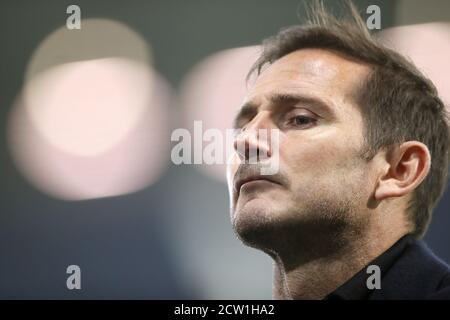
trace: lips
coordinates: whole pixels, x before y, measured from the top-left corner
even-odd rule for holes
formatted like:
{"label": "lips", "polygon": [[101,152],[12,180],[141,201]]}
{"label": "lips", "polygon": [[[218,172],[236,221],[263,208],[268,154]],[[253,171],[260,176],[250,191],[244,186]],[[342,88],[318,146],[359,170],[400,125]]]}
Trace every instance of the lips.
{"label": "lips", "polygon": [[267,181],[276,184],[281,185],[279,182],[272,178],[268,176],[256,175],[250,175],[252,176],[248,176],[240,178],[235,180],[234,186],[235,192],[240,193],[241,186],[249,182],[256,181]]}

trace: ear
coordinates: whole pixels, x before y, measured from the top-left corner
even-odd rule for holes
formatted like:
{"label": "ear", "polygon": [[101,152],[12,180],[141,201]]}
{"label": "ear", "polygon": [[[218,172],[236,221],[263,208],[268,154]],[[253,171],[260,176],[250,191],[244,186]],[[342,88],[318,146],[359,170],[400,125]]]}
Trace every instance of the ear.
{"label": "ear", "polygon": [[427,146],[420,142],[416,141],[408,141],[394,148],[385,154],[385,160],[387,164],[387,171],[381,176],[374,194],[376,200],[381,200],[393,197],[401,197],[413,191],[425,178],[430,170],[431,162],[430,154]]}

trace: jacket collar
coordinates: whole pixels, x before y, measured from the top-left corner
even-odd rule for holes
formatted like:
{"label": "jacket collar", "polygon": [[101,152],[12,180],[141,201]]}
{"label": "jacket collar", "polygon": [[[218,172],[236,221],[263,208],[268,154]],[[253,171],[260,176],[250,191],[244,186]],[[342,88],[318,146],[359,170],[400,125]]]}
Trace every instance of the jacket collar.
{"label": "jacket collar", "polygon": [[399,299],[425,299],[435,292],[438,288],[442,280],[449,272],[448,266],[433,254],[423,241],[419,240],[411,239],[409,244],[404,251],[381,278],[381,290],[373,290],[369,297],[370,300]]}

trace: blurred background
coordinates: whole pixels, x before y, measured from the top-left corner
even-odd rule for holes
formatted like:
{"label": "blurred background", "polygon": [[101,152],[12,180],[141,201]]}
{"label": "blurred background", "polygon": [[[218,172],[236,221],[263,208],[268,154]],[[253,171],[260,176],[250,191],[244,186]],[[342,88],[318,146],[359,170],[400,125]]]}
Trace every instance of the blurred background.
{"label": "blurred background", "polygon": [[[244,246],[235,238],[229,222],[228,197],[222,165],[175,165],[170,161],[171,133],[175,128],[192,129],[194,120],[203,120],[203,128],[230,129],[230,121],[245,92],[244,78],[249,67],[256,58],[261,40],[305,19],[302,2],[298,0],[263,0],[227,1],[208,0],[122,1],[4,1],[0,5],[0,299],[162,299],[166,298],[213,299],[271,299],[272,263],[264,254]],[[378,1],[355,1],[365,16],[368,5],[379,5],[381,12],[382,40],[411,57],[424,72],[435,81],[443,99],[450,105],[450,2],[446,0],[421,1],[417,0]],[[436,210],[425,241],[441,258],[450,263],[450,195],[447,191]],[[73,264],[81,267],[81,290],[68,290],[66,268]],[[81,29],[66,29],[67,7],[75,3],[81,10]],[[326,1],[332,8],[336,1]]]}

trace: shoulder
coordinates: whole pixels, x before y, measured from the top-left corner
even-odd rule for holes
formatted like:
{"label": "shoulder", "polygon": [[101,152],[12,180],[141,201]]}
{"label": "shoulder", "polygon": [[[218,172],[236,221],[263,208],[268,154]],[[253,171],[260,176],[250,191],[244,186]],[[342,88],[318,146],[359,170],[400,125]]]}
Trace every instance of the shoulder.
{"label": "shoulder", "polygon": [[412,240],[401,255],[387,272],[382,276],[381,285],[381,290],[373,293],[373,299],[450,299],[450,270],[449,266],[434,254],[422,240]]}
{"label": "shoulder", "polygon": [[444,277],[441,282],[435,293],[431,294],[428,298],[428,299],[435,300],[450,300],[450,272],[448,272]]}

